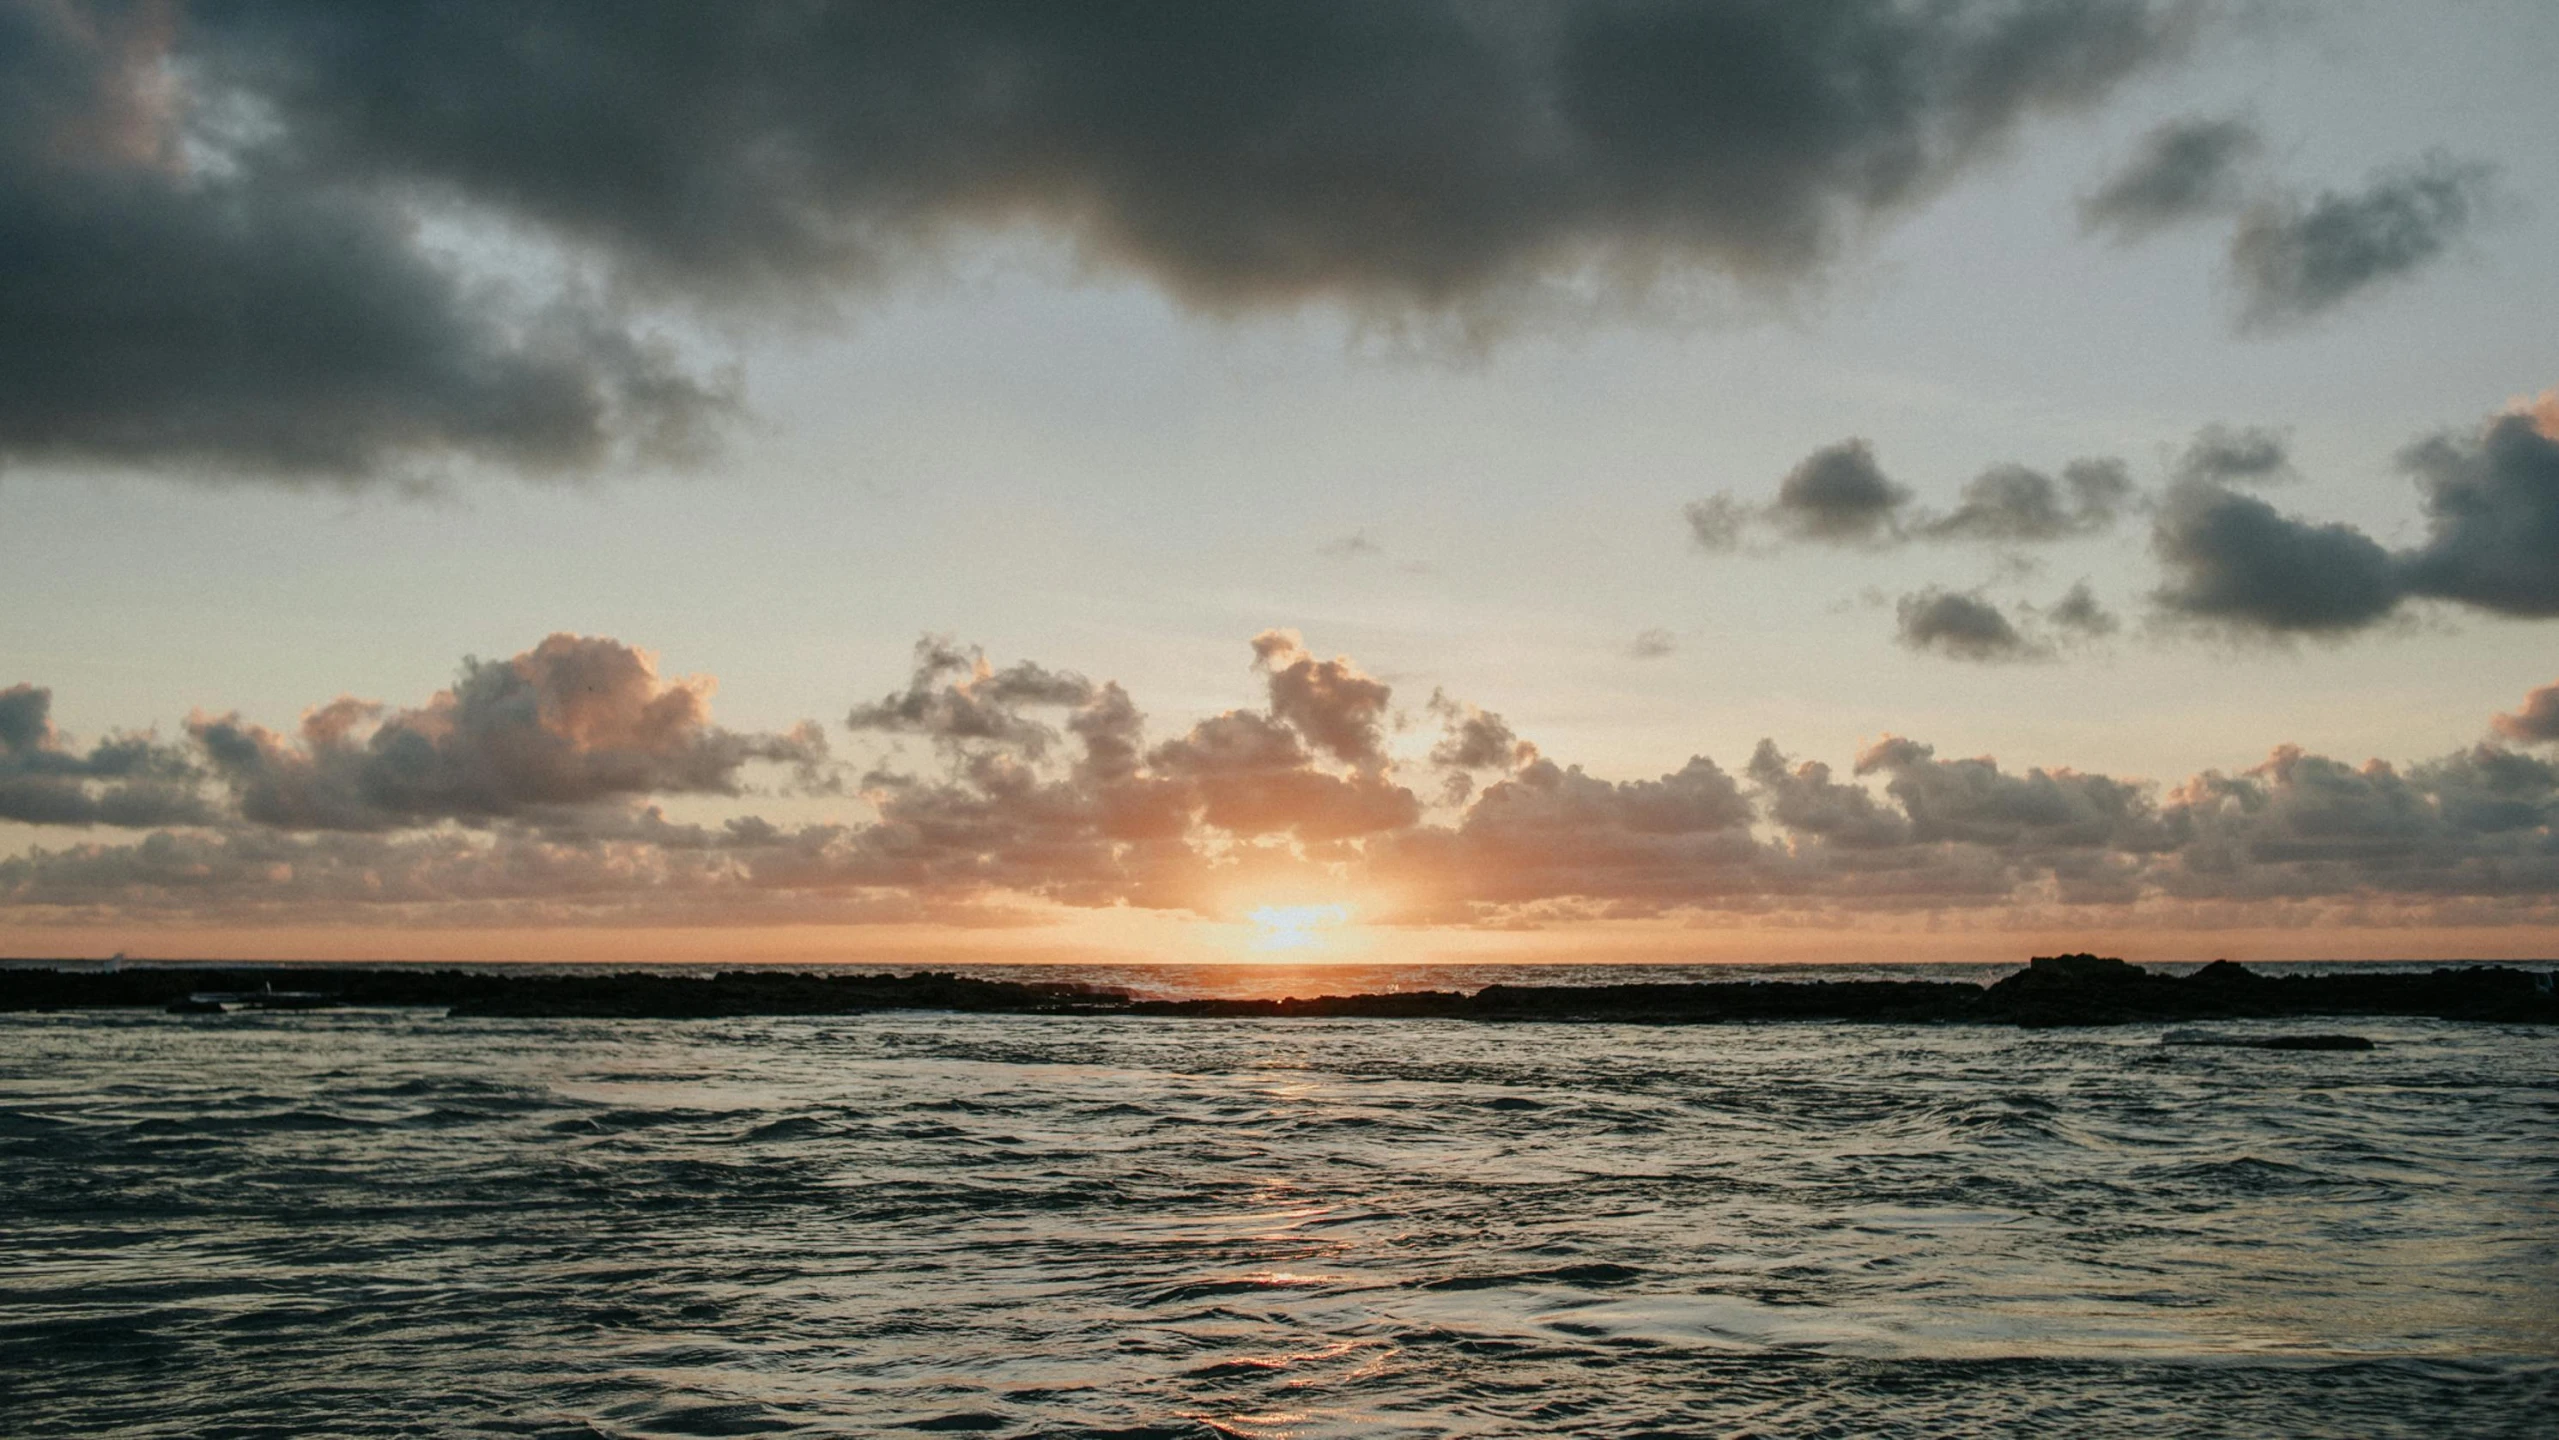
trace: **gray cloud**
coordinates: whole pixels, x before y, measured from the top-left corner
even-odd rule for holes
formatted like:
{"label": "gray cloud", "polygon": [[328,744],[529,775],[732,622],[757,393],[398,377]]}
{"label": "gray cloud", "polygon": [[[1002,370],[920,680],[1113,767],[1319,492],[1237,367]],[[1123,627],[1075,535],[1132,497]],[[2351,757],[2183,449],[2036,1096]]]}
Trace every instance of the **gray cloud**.
{"label": "gray cloud", "polygon": [[2137,240],[2167,226],[2233,209],[2241,202],[2245,167],[2263,150],[2263,140],[2253,124],[2243,119],[2188,117],[2162,124],[2144,136],[2131,159],[2080,204],[2082,227],[2122,242]]}
{"label": "gray cloud", "polygon": [[2242,325],[2269,330],[2308,321],[2373,288],[2412,273],[2440,257],[2478,217],[2492,195],[2492,167],[2435,153],[2412,165],[2378,174],[2356,193],[2324,192],[2310,202],[2267,199],[2245,213],[2230,243],[2229,265],[2240,296]]}
{"label": "gray cloud", "polygon": [[1932,587],[1902,597],[1897,606],[1898,642],[1909,648],[1977,662],[2037,659],[2049,656],[2048,648],[2028,639],[1998,607],[1979,595]]}
{"label": "gray cloud", "polygon": [[2099,602],[2085,580],[2075,584],[2056,602],[2044,612],[2044,618],[2064,633],[2083,638],[2097,638],[2112,634],[2120,628],[2120,620]]}
{"label": "gray cloud", "polygon": [[1463,806],[1475,792],[1475,771],[1510,772],[1537,759],[1537,747],[1519,738],[1504,718],[1434,691],[1425,708],[1442,722],[1442,734],[1429,753],[1429,763],[1445,770],[1440,799],[1449,806]]}
{"label": "gray cloud", "polygon": [[1794,762],[1780,752],[1773,740],[1762,739],[1745,771],[1766,800],[1768,817],[1789,832],[1853,850],[1887,850],[1903,846],[1911,837],[1911,818],[1863,786],[1833,781],[1831,767],[1819,761]]}
{"label": "gray cloud", "polygon": [[2283,745],[2262,765],[2232,777],[2209,771],[2177,788],[2168,814],[2186,833],[2173,862],[2156,871],[2161,893],[2182,898],[2297,900],[2319,896],[2393,894],[2414,899],[2464,897],[2513,903],[2546,914],[2559,876],[2549,838],[2559,807],[2559,771],[2531,757],[2483,746],[2403,769],[2379,761],[2353,765]]}
{"label": "gray cloud", "polygon": [[1256,667],[1267,675],[1272,716],[1287,722],[1319,750],[1367,772],[1385,767],[1384,730],[1391,687],[1361,673],[1346,657],[1320,661],[1306,649],[1300,636],[1294,630],[1274,629],[1257,634],[1252,643]]}
{"label": "gray cloud", "polygon": [[198,823],[213,816],[195,786],[201,774],[188,755],[147,735],[112,735],[83,752],[67,743],[51,722],[52,691],[23,682],[0,690],[0,820],[39,825],[145,827]]}
{"label": "gray cloud", "polygon": [[1763,513],[1764,519],[1792,538],[1837,544],[1878,544],[1899,538],[1898,511],[1910,500],[1911,491],[1882,474],[1868,441],[1852,438],[1816,451],[1782,478],[1776,497]]}
{"label": "gray cloud", "polygon": [[2111,529],[2136,496],[2127,468],[2118,459],[2092,458],[2070,462],[2058,477],[2014,463],[1994,466],[1964,484],[1954,509],[1940,512],[1918,504],[1913,491],[1882,472],[1870,443],[1853,437],[1815,451],[1784,476],[1773,499],[1753,506],[1725,493],[1692,503],[1684,509],[1694,542],[1702,549],[1719,553],[1740,549],[1753,532],[1764,531],[1786,540],[1875,549],[1916,540],[2014,545],[2050,543],[2095,535]]}
{"label": "gray cloud", "polygon": [[1729,494],[1719,494],[1686,504],[1683,512],[1689,526],[1692,540],[1700,549],[1717,553],[1729,552],[1741,548],[1746,531],[1756,517],[1754,512]]}
{"label": "gray cloud", "polygon": [[2091,535],[2111,528],[2135,491],[2128,473],[2121,461],[2088,458],[2067,465],[2060,479],[2020,465],[1995,466],[1966,484],[1953,511],[1920,517],[1912,523],[1912,532],[1924,538],[1974,540],[1998,543],[2043,543]]}
{"label": "gray cloud", "polygon": [[1428,896],[1441,898],[1441,919],[1497,919],[1505,912],[1569,900],[1585,913],[1628,918],[1747,893],[1765,882],[1766,847],[1749,833],[1755,809],[1730,775],[1702,755],[1656,780],[1609,782],[1540,757],[1484,789],[1454,827],[1417,828],[1381,837],[1367,856],[1370,872],[1415,897],[1416,909],[1429,914]]}
{"label": "gray cloud", "polygon": [[2541,430],[2532,414],[2493,416],[2473,435],[2439,434],[2409,447],[2400,461],[2418,484],[2428,531],[2418,546],[2393,552],[2350,524],[2313,522],[2280,513],[2265,501],[2201,479],[2174,486],[2154,526],[2153,547],[2170,576],[2155,598],[2173,615],[2265,633],[2345,634],[2381,622],[2411,599],[2435,599],[2520,618],[2559,616],[2559,442]]}
{"label": "gray cloud", "polygon": [[2387,550],[2360,530],[2345,524],[2317,524],[2279,513],[2263,499],[2214,486],[2188,483],[2174,488],[2155,523],[2152,547],[2170,576],[2153,598],[2171,614],[2237,629],[2277,633],[2342,634],[2374,624],[2395,609],[2404,594],[2398,566]]}
{"label": "gray cloud", "polygon": [[1536,759],[1537,747],[1521,739],[1503,717],[1453,699],[1435,689],[1426,708],[1443,722],[1442,736],[1429,753],[1431,764],[1461,771],[1489,770],[1509,771]]}
{"label": "gray cloud", "polygon": [[1981,594],[1930,587],[1903,596],[1896,606],[1897,641],[1908,649],[1973,662],[2041,661],[2056,658],[2066,645],[2082,645],[2114,634],[2121,625],[2083,579],[2048,606],[2019,605],[2015,617]]}
{"label": "gray cloud", "polygon": [[2172,828],[2161,823],[2143,786],[2110,777],[2065,770],[2031,769],[2022,775],[2007,774],[1990,758],[1937,760],[1933,747],[1900,737],[1887,736],[1863,749],[1854,764],[1857,775],[1887,774],[1886,792],[1900,803],[1915,842],[1952,841],[1995,846],[2037,845],[2100,846],[2139,853],[2169,848],[2176,842]]}
{"label": "gray cloud", "polygon": [[[1029,221],[1214,313],[1328,300],[1410,315],[1477,312],[1543,277],[1700,267],[1750,285],[1800,282],[1864,225],[1930,194],[2040,114],[2088,106],[2183,48],[2195,7],[2138,0],[1656,4],[1611,0],[1550,10],[1426,0],[1307,6],[1072,7],[1018,3],[522,6],[283,1],[174,7],[11,0],[0,25],[0,458],[351,484],[455,457],[550,473],[697,452],[737,403],[731,384],[655,338],[630,307],[808,312],[964,232]],[[465,273],[419,234],[421,219],[524,241],[596,283],[549,289]]]}
{"label": "gray cloud", "polygon": [[1782,477],[1775,496],[1763,505],[1749,505],[1726,493],[1687,504],[1684,511],[1694,543],[1707,551],[1724,552],[1740,548],[1751,531],[1764,529],[1791,540],[1875,549],[1907,539],[1902,517],[1912,498],[1910,490],[1882,473],[1869,441],[1852,437],[1814,451]]}
{"label": "gray cloud", "polygon": [[[2424,437],[2397,457],[2418,488],[2426,530],[2421,543],[2395,551],[2355,526],[2287,514],[2246,489],[2295,478],[2286,439],[2275,430],[2206,425],[2175,460],[2169,485],[2154,497],[2140,492],[2119,460],[2072,461],[2057,477],[2019,465],[1996,466],[1967,482],[1952,509],[1933,510],[1880,470],[1870,445],[1855,439],[1820,449],[1790,472],[1771,501],[1755,506],[1722,494],[1687,507],[1693,538],[1709,551],[1740,550],[1754,534],[1872,549],[1918,542],[2046,544],[2105,534],[2128,513],[2151,512],[2151,550],[2165,573],[2151,600],[2170,619],[2240,635],[2342,637],[2382,623],[2411,601],[2434,600],[2525,619],[2559,616],[2559,444],[2547,399],[2485,421],[2476,431]],[[2049,658],[2062,644],[2110,635],[2121,625],[2082,583],[2045,609],[2024,605],[2015,618],[1979,593],[1932,586],[1903,596],[1897,607],[1898,640],[1909,648],[1975,661]]]}
{"label": "gray cloud", "polygon": [[845,721],[850,730],[920,735],[940,746],[966,749],[975,741],[1016,748],[1037,759],[1057,737],[1056,728],[1023,714],[1023,708],[1068,708],[1086,705],[1095,698],[1095,687],[1079,675],[1049,671],[1025,661],[998,672],[987,663],[981,650],[960,647],[949,637],[927,635],[915,646],[915,667],[905,690],[853,708]]}
{"label": "gray cloud", "polygon": [[2496,416],[2477,436],[2437,435],[2412,446],[2402,457],[2404,467],[2417,479],[2428,526],[2426,538],[2404,562],[2411,591],[2522,618],[2559,616],[2559,439],[2541,429],[2530,414]]}
{"label": "gray cloud", "polygon": [[2176,471],[2180,479],[2221,484],[2262,484],[2293,477],[2287,443],[2280,433],[2259,427],[2233,427],[2214,423],[2201,430],[2177,462]]}

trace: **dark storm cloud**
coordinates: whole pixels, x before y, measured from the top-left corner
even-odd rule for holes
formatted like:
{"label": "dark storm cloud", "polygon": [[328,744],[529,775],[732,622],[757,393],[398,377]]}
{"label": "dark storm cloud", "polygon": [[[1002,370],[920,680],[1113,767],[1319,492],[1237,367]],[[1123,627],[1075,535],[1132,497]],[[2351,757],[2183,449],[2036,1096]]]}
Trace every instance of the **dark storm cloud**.
{"label": "dark storm cloud", "polygon": [[2406,276],[2439,258],[2477,219],[2493,193],[2491,167],[2436,153],[2410,166],[2376,175],[2364,189],[2355,193],[2324,192],[2313,201],[2267,200],[2250,207],[2233,235],[2228,256],[2240,297],[2242,325],[2255,329],[2277,328],[2310,320],[2379,285]]}
{"label": "dark storm cloud", "polygon": [[2494,416],[2475,433],[2430,436],[2405,450],[2400,463],[2418,484],[2427,533],[2418,545],[2394,552],[2350,524],[2314,522],[2279,512],[2263,500],[2203,479],[2174,486],[2154,526],[2153,547],[2170,576],[2156,598],[2173,615],[2264,633],[2344,634],[2378,623],[2411,599],[2432,599],[2525,619],[2559,616],[2559,445],[2528,412]]}
{"label": "dark storm cloud", "polygon": [[[728,382],[654,339],[629,307],[739,306],[805,315],[962,232],[1032,222],[1210,312],[1331,300],[1389,313],[1467,313],[1539,278],[1586,273],[1632,285],[1665,268],[1698,267],[1750,284],[1789,284],[1817,271],[1859,227],[1931,193],[2040,113],[2085,107],[2184,46],[2194,6],[2131,0],[1663,4],[1613,0],[1550,8],[1412,0],[1345,5],[940,3],[462,4],[218,0],[182,7],[72,0],[0,0],[0,458],[349,483],[460,457],[544,473],[697,452],[736,402]],[[500,283],[461,269],[421,220],[545,256],[570,284]]]}
{"label": "dark storm cloud", "polygon": [[2082,227],[2124,242],[2180,222],[2229,210],[2241,202],[2245,167],[2264,147],[2256,127],[2244,119],[2189,117],[2165,123],[2145,135],[2130,160],[2080,204]]}
{"label": "dark storm cloud", "polygon": [[51,722],[52,691],[23,682],[0,690],[0,821],[45,825],[144,827],[197,823],[213,815],[195,788],[200,772],[186,754],[147,735],[114,735],[83,751],[67,743]]}
{"label": "dark storm cloud", "polygon": [[729,401],[717,383],[694,378],[601,302],[565,294],[536,302],[462,281],[420,247],[413,220],[387,192],[305,173],[269,154],[211,157],[182,74],[205,58],[182,47],[221,15],[147,5],[84,4],[0,2],[0,460],[149,466],[286,481],[346,481],[392,469],[404,458],[455,454],[540,472],[590,469],[618,455],[669,458],[691,450]]}
{"label": "dark storm cloud", "polygon": [[528,214],[684,284],[771,286],[867,269],[888,243],[951,222],[1029,215],[1073,226],[1100,252],[1142,268],[1182,295],[1218,307],[1332,291],[1440,303],[1578,246],[1679,251],[1740,271],[1792,273],[1819,256],[1847,217],[1912,197],[1995,142],[2031,111],[2087,104],[2181,43],[2185,10],[2117,0],[2034,0],[1913,7],[1874,0],[1714,4],[1592,3],[1546,10],[1414,0],[1353,5],[936,3],[465,7],[402,3],[352,10],[317,1],[223,8],[208,18],[200,49],[217,74],[271,103],[311,165],[328,173],[399,172]]}
{"label": "dark storm cloud", "polygon": [[1931,651],[1970,661],[2007,661],[2044,658],[2049,651],[2028,639],[1999,607],[1978,595],[1931,587],[1902,597],[1897,606],[1898,642],[1914,650]]}

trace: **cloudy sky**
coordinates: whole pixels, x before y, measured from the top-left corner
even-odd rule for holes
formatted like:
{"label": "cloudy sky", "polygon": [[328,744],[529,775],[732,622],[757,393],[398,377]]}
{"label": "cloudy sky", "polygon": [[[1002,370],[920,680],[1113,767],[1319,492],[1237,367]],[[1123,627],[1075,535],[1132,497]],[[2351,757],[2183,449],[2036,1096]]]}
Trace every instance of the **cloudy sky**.
{"label": "cloudy sky", "polygon": [[2543,3],[1653,3],[448,5],[0,0],[0,953],[518,958],[981,959],[1353,957],[2000,959],[2067,944],[2154,958],[2550,955],[2559,934],[2559,10]]}

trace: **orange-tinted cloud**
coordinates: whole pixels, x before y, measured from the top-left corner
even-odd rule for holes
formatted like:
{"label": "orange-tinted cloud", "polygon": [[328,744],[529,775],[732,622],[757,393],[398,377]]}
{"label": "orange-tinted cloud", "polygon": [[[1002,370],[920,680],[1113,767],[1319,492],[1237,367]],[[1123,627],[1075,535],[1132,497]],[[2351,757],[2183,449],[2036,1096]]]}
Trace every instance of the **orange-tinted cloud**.
{"label": "orange-tinted cloud", "polygon": [[[849,714],[857,734],[929,738],[929,765],[876,764],[836,817],[788,826],[742,813],[717,823],[669,818],[659,797],[742,794],[751,765],[797,779],[823,759],[814,735],[737,735],[710,723],[706,682],[663,680],[644,653],[610,639],[557,636],[507,662],[467,663],[456,685],[407,710],[344,699],[312,710],[292,737],[230,719],[197,721],[192,754],[160,746],[168,783],[198,806],[140,842],[40,849],[0,862],[0,909],[20,923],[549,925],[1010,924],[1041,908],[1231,917],[1273,897],[1355,897],[1364,922],[1490,928],[1674,919],[1753,924],[1931,923],[1963,915],[2050,927],[2547,924],[2559,918],[2559,764],[2491,742],[2418,764],[2348,763],[2282,745],[2256,765],[2165,786],[2063,767],[2011,767],[1890,734],[1864,747],[1846,773],[1762,743],[1738,774],[1701,755],[1657,779],[1609,780],[1540,754],[1497,716],[1439,695],[1428,706],[1446,728],[1426,761],[1400,761],[1386,743],[1393,690],[1346,659],[1319,660],[1292,634],[1268,631],[1255,642],[1263,703],[1211,715],[1159,741],[1122,687],[1024,661],[1001,668],[950,642],[928,638],[904,687]],[[115,780],[54,736],[34,688],[0,693],[0,739],[19,771],[103,786]],[[2508,740],[2543,741],[2559,730],[2555,685],[2494,725]],[[1424,800],[1412,781],[1487,776]]]}
{"label": "orange-tinted cloud", "polygon": [[2518,711],[2494,715],[2491,722],[2494,731],[2505,738],[2525,743],[2542,743],[2559,742],[2559,682],[2530,691]]}
{"label": "orange-tinted cloud", "polygon": [[232,715],[191,717],[187,727],[248,821],[288,829],[387,830],[448,819],[491,819],[619,797],[679,793],[734,793],[740,768],[754,759],[816,767],[826,757],[821,733],[811,727],[783,736],[737,734],[708,723],[709,681],[662,681],[649,655],[609,639],[556,634],[506,662],[466,660],[457,683],[416,708],[388,713],[380,704],[344,697],[306,713],[298,735],[287,736]]}
{"label": "orange-tinted cloud", "polygon": [[2559,441],[2559,387],[2555,387],[2527,400],[2518,401],[2513,408],[2516,412],[2528,416],[2542,435],[2554,441]]}

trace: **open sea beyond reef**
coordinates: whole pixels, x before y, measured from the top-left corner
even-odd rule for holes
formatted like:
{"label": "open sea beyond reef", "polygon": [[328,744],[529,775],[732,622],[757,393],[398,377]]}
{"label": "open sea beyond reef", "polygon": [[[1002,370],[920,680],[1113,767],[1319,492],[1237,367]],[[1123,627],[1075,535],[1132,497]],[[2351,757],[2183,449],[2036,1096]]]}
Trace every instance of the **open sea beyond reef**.
{"label": "open sea beyond reef", "polygon": [[[188,1015],[90,1009],[0,1016],[0,1432],[13,1436],[751,1435],[1262,1436],[1763,1435],[2550,1436],[2559,1399],[2559,1030],[2412,1018],[2232,1022],[2233,1036],[2351,1028],[2368,1052],[2162,1046],[2159,1024],[2071,1029],[1801,1022],[1677,1026],[896,1013],[706,1020],[463,1018],[425,1008]],[[1805,978],[1801,967],[1160,968],[982,969],[1164,995],[1265,995],[1642,979]],[[2013,965],[1821,969],[1826,978],[1996,979]]]}

